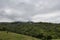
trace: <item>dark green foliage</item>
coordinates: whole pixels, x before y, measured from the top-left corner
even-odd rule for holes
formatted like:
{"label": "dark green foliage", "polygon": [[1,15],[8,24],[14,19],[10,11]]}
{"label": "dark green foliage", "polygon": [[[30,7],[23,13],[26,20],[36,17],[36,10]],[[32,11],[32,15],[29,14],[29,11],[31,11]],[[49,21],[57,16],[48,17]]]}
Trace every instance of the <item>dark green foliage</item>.
{"label": "dark green foliage", "polygon": [[6,28],[4,27],[1,29],[4,31],[6,31]]}
{"label": "dark green foliage", "polygon": [[34,37],[39,38],[43,40],[47,40],[51,39],[49,40],[54,39],[60,39],[60,24],[47,23],[43,23],[41,22],[37,23],[29,22],[15,22],[11,23],[0,23],[0,30],[5,31],[7,31],[8,34],[8,31],[17,33],[27,35]]}
{"label": "dark green foliage", "polygon": [[42,39],[44,36],[42,33],[38,35],[35,37]]}
{"label": "dark green foliage", "polygon": [[51,40],[52,38],[52,36],[47,36],[47,40]]}

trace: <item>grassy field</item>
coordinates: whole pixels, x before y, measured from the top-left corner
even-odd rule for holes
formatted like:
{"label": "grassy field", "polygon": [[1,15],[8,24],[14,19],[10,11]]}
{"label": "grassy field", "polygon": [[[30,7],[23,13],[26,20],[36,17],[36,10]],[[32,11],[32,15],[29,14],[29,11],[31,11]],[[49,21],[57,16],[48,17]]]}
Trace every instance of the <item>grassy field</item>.
{"label": "grassy field", "polygon": [[24,35],[13,33],[9,32],[8,35],[6,32],[2,31],[0,31],[0,40],[41,40],[36,38],[35,38]]}
{"label": "grassy field", "polygon": [[[0,31],[0,40],[42,40],[40,39],[39,39],[32,37],[20,34],[18,34],[10,32],[7,34],[6,30],[4,33],[4,31]],[[60,39],[51,39],[54,40],[60,40]]]}

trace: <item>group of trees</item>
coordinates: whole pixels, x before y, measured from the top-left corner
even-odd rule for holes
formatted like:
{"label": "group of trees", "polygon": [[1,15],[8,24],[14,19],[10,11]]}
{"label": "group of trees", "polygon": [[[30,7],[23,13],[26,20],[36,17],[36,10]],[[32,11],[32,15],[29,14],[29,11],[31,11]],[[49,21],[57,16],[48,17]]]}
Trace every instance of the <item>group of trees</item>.
{"label": "group of trees", "polygon": [[26,35],[38,38],[45,40],[51,39],[49,40],[53,39],[57,39],[60,38],[60,31],[59,27],[60,29],[60,24],[56,24],[48,23],[41,23],[43,22],[39,23],[35,23],[23,22],[15,22],[13,23],[0,23],[0,30],[5,31],[7,31],[8,34],[9,30],[11,32],[13,32]]}

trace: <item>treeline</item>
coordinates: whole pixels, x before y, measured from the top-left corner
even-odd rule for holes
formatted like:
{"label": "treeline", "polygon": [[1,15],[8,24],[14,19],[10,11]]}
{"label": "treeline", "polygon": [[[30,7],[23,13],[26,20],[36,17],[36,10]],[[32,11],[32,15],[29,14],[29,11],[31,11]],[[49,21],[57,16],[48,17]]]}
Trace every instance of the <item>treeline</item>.
{"label": "treeline", "polygon": [[9,32],[13,32],[26,35],[38,38],[45,40],[52,39],[60,39],[60,24],[47,23],[43,23],[41,22],[37,23],[29,22],[15,22],[11,23],[0,23],[0,31],[7,31],[7,34]]}

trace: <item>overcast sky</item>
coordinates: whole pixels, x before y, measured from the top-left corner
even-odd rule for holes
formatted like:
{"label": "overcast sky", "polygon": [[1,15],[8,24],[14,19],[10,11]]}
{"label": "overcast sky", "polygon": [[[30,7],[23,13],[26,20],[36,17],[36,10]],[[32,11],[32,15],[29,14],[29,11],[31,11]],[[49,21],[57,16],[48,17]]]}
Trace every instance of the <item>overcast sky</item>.
{"label": "overcast sky", "polygon": [[6,22],[19,21],[27,21],[40,22],[49,22],[60,23],[60,0],[0,0],[0,22]]}

